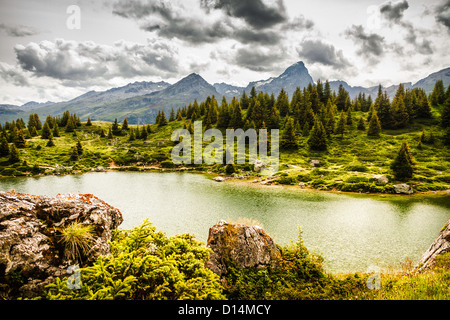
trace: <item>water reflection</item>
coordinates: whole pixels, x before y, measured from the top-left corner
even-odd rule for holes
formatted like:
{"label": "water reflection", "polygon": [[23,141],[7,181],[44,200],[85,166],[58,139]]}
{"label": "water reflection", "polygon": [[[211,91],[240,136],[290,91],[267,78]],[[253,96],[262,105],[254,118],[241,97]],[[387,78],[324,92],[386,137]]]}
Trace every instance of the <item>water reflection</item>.
{"label": "water reflection", "polygon": [[19,178],[0,180],[0,189],[35,194],[55,195],[59,193],[92,193],[121,210],[125,219],[121,228],[128,229],[141,223],[147,217],[159,229],[170,235],[181,233],[193,233],[199,240],[206,241],[209,227],[223,219],[249,218],[260,221],[277,243],[286,244],[297,239],[298,227],[302,228],[304,241],[308,248],[324,256],[326,268],[331,271],[366,271],[370,265],[392,265],[400,263],[407,257],[417,261],[435,238],[442,226],[450,217],[450,196],[426,198],[408,197],[381,197],[299,191],[295,188],[265,187],[228,182],[216,183],[202,175],[174,173],[141,173],[111,172],[107,173],[93,173],[75,176],[31,178]]}

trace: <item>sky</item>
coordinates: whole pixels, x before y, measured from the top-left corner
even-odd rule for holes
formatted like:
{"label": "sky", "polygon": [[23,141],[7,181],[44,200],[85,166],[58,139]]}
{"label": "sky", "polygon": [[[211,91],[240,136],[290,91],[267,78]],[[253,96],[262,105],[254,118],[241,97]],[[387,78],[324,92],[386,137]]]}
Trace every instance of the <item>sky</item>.
{"label": "sky", "polygon": [[372,86],[380,84],[387,86],[404,82],[416,82],[432,73],[450,66],[450,0],[419,1],[413,0],[387,1],[365,0],[178,0],[102,0],[0,0],[0,103],[21,105],[29,101],[45,102],[69,100],[90,90],[100,91],[138,81],[166,81],[172,84],[193,72],[198,73],[210,83],[223,82],[244,87],[250,82],[280,75],[289,66],[299,61],[304,62],[314,80],[342,80],[352,85]]}

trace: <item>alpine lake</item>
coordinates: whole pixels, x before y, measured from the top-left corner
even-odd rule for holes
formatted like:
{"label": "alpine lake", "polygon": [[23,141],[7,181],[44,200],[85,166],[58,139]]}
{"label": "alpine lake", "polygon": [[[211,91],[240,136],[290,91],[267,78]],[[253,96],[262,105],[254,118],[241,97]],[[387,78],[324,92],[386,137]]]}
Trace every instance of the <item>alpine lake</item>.
{"label": "alpine lake", "polygon": [[325,269],[330,272],[370,272],[374,267],[387,268],[398,268],[407,261],[417,262],[434,240],[443,226],[450,218],[450,195],[421,194],[409,196],[351,194],[302,190],[298,187],[266,186],[233,180],[217,183],[207,175],[191,173],[127,172],[96,172],[79,175],[49,176],[29,178],[9,178],[0,180],[0,190],[42,195],[54,196],[60,193],[88,193],[93,194],[121,211],[124,219],[120,229],[130,229],[139,225],[146,219],[168,235],[191,233],[200,241],[206,242],[209,228],[221,220],[237,222],[257,221],[278,244],[285,245],[298,240],[300,229],[304,243],[310,251],[323,256]]}

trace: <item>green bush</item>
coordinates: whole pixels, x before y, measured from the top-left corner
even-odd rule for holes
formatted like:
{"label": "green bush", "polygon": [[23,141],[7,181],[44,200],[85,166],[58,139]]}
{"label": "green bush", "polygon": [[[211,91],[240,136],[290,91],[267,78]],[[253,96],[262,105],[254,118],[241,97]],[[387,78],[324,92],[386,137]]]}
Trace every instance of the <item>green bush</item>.
{"label": "green bush", "polygon": [[277,179],[277,181],[279,184],[286,185],[294,185],[296,181],[296,179],[294,177],[290,176],[281,176],[281,177]]}
{"label": "green bush", "polygon": [[312,180],[311,176],[308,174],[299,174],[297,177],[297,181],[300,182],[308,182]]}
{"label": "green bush", "polygon": [[173,163],[174,162],[170,160],[166,160],[161,162],[161,167],[164,168],[174,168],[177,166]]}
{"label": "green bush", "polygon": [[369,182],[369,179],[366,177],[355,176],[351,176],[349,177],[344,181],[347,183],[356,183],[365,182]]}
{"label": "green bush", "polygon": [[46,299],[57,300],[100,300],[109,299],[157,300],[200,299],[223,299],[222,288],[218,280],[218,276],[204,266],[209,257],[209,250],[191,236],[186,234],[167,237],[163,232],[157,232],[150,222],[146,221],[141,225],[130,231],[115,231],[111,247],[111,256],[100,256],[92,266],[81,269],[81,290],[72,290],[67,287],[67,278],[57,278],[55,282],[47,286]]}
{"label": "green bush", "polygon": [[368,168],[364,165],[350,165],[344,168],[348,171],[364,172],[367,172],[368,170]]}

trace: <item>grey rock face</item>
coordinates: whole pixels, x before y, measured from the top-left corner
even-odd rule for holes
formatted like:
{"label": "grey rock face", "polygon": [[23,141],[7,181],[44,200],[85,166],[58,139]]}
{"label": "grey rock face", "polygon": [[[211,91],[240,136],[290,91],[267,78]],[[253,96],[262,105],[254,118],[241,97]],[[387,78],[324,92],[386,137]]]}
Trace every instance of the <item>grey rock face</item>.
{"label": "grey rock face", "polygon": [[271,237],[259,226],[249,226],[241,224],[231,224],[221,220],[219,223],[210,228],[207,246],[212,249],[212,252],[206,266],[220,276],[227,273],[227,263],[234,262],[237,266],[245,268],[270,266],[276,263],[277,259],[281,254]]}
{"label": "grey rock face", "polygon": [[423,255],[420,261],[418,266],[418,270],[421,271],[428,269],[434,266],[436,257],[445,253],[450,252],[450,219],[444,226],[444,227],[440,232],[438,236],[427,251]]}
{"label": "grey rock face", "polygon": [[[30,298],[41,292],[45,285],[51,282],[54,277],[66,276],[68,266],[75,264],[87,265],[93,262],[101,255],[107,255],[111,252],[108,243],[111,239],[113,229],[117,228],[123,220],[120,211],[92,195],[59,195],[55,197],[38,196],[9,192],[0,192],[0,297],[7,298],[19,296]],[[89,252],[84,256],[82,261],[72,261],[66,258],[64,246],[61,241],[63,229],[75,222],[88,226],[93,226],[92,239]]]}

